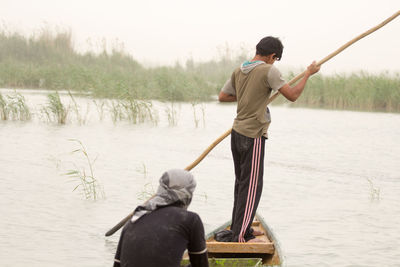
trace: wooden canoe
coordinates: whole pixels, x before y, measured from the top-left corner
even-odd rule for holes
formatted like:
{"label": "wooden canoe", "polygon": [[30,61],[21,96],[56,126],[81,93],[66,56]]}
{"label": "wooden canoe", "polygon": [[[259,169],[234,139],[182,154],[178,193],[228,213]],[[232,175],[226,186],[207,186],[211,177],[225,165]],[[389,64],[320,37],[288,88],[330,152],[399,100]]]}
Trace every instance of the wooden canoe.
{"label": "wooden canoe", "polygon": [[[231,222],[229,221],[208,234],[206,237],[208,256],[210,260],[210,263],[219,259],[225,259],[233,262],[237,261],[241,265],[224,265],[227,266],[256,266],[283,267],[283,255],[277,239],[271,229],[260,215],[256,214],[255,218],[252,224],[252,228],[262,232],[265,234],[255,237],[263,242],[251,243],[223,242],[215,242],[214,235],[215,233],[221,230],[229,228]],[[259,258],[259,262],[255,260]]]}

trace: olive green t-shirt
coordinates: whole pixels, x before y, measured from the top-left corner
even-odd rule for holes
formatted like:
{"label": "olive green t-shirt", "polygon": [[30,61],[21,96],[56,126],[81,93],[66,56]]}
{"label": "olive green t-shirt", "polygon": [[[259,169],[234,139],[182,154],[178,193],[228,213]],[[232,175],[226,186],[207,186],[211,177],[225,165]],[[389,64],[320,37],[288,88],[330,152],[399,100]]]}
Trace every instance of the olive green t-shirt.
{"label": "olive green t-shirt", "polygon": [[279,70],[272,65],[263,63],[257,63],[254,68],[246,69],[242,66],[234,71],[231,77],[231,84],[226,84],[223,90],[226,94],[230,90],[234,89],[234,93],[230,92],[229,94],[236,95],[237,99],[237,115],[234,121],[233,129],[237,132],[248,137],[255,138],[262,136],[267,137],[267,131],[271,121],[267,103],[272,91],[277,91],[286,83],[283,79]]}

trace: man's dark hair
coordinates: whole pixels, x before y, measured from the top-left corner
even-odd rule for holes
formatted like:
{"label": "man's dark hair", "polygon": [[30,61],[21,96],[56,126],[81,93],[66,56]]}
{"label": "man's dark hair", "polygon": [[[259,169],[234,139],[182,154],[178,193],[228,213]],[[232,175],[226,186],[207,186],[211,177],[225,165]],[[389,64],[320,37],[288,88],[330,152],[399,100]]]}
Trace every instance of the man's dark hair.
{"label": "man's dark hair", "polygon": [[256,55],[267,56],[274,53],[275,53],[276,60],[278,60],[278,61],[282,58],[283,46],[282,42],[277,38],[276,37],[268,36],[260,40],[256,47]]}

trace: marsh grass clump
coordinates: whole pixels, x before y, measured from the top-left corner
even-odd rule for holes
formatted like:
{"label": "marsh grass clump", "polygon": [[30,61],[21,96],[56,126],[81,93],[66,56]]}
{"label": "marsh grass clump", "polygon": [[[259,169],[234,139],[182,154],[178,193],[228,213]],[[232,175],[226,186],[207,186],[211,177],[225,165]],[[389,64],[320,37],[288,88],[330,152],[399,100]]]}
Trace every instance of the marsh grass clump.
{"label": "marsh grass clump", "polygon": [[68,95],[69,95],[73,104],[71,108],[74,112],[78,123],[81,125],[86,124],[86,123],[88,119],[89,107],[90,107],[88,102],[87,104],[86,110],[85,114],[82,115],[82,111],[83,112],[80,106],[76,101],[75,98],[71,92],[72,91],[68,91]]}
{"label": "marsh grass clump", "polygon": [[155,195],[156,191],[155,191],[154,187],[151,182],[149,182],[145,184],[143,190],[137,194],[137,199],[142,201],[146,200],[150,198],[154,195]]}
{"label": "marsh grass clump", "polygon": [[96,108],[97,114],[98,112],[99,120],[102,121],[103,121],[105,117],[105,111],[107,104],[107,102],[103,100],[95,100],[94,98],[93,102]]}
{"label": "marsh grass clump", "polygon": [[165,112],[167,115],[169,126],[176,126],[178,122],[178,116],[176,107],[174,102],[171,102],[165,106]]}
{"label": "marsh grass clump", "polygon": [[199,193],[196,195],[204,200],[204,203],[207,203],[208,199],[208,196],[206,192],[202,192],[204,193]]}
{"label": "marsh grass clump", "polygon": [[370,188],[370,196],[371,200],[379,200],[380,198],[380,188],[378,188],[376,187],[371,179],[367,177],[366,180],[368,181]]}
{"label": "marsh grass clump", "polygon": [[122,99],[112,100],[110,102],[110,107],[111,117],[114,123],[118,121],[127,120],[134,124],[147,122],[151,122],[157,125],[158,121],[156,112],[153,106],[151,101],[135,99],[131,97],[127,97]]}
{"label": "marsh grass clump", "polygon": [[[69,170],[64,174],[76,180],[77,179],[79,183],[75,187],[72,191],[76,191],[79,187],[82,192],[85,199],[89,199],[96,200],[99,198],[105,198],[104,190],[102,186],[99,181],[95,178],[94,174],[93,167],[97,158],[97,157],[93,160],[91,160],[87,151],[87,150],[81,141],[76,139],[68,140],[76,143],[80,146],[71,152],[74,154],[78,154],[84,157],[86,161],[87,165],[86,167],[80,167],[76,164],[74,164],[74,169]],[[85,169],[88,167],[88,171]]]}
{"label": "marsh grass clump", "polygon": [[3,120],[7,120],[7,114],[8,116],[7,107],[7,103],[2,94],[0,92],[0,119]]}
{"label": "marsh grass clump", "polygon": [[192,107],[193,111],[193,116],[196,129],[197,128],[199,123],[199,118],[197,116],[196,111],[196,107],[197,103],[195,102],[191,102]]}
{"label": "marsh grass clump", "polygon": [[[137,195],[137,199],[143,201],[148,199],[154,195],[155,195],[156,192],[152,183],[149,180],[144,186],[143,190],[138,193]],[[143,174],[144,179],[147,179],[148,172],[145,164],[143,162],[141,168],[137,168],[137,172]]]}
{"label": "marsh grass clump", "polygon": [[191,101],[192,108],[193,112],[193,117],[196,129],[197,128],[198,128],[200,120],[199,116],[197,112],[197,107],[198,105],[201,113],[202,120],[203,126],[204,128],[205,126],[205,107],[204,103],[199,103],[195,101]]}
{"label": "marsh grass clump", "polygon": [[47,99],[48,97],[47,105],[42,108],[41,111],[45,116],[49,122],[54,122],[60,124],[64,124],[66,123],[70,107],[63,104],[60,98],[60,96],[58,92],[48,94]]}
{"label": "marsh grass clump", "polygon": [[123,108],[126,118],[131,122],[135,124],[138,123],[142,123],[146,121],[157,123],[157,121],[153,108],[151,101],[142,100],[138,100],[130,97],[125,99],[121,100],[121,104]]}
{"label": "marsh grass clump", "polygon": [[10,95],[6,95],[4,98],[0,92],[0,119],[3,120],[17,120],[26,121],[31,119],[32,115],[28,106],[26,103],[24,96],[16,92],[14,92],[14,93]]}
{"label": "marsh grass clump", "polygon": [[122,120],[125,118],[122,105],[121,105],[120,101],[116,100],[111,100],[109,103],[109,107],[111,114],[112,121],[115,123],[118,121]]}
{"label": "marsh grass clump", "polygon": [[143,175],[146,180],[148,173],[147,168],[145,164],[143,162],[141,166],[141,167],[136,169],[136,171],[142,174],[143,174]]}

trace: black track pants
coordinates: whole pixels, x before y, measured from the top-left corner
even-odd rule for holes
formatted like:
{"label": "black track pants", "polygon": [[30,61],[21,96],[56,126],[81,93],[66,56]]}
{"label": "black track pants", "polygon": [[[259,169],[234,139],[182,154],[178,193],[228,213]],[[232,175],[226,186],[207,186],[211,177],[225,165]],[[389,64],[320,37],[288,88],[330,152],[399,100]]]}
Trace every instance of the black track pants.
{"label": "black track pants", "polygon": [[231,138],[231,147],[235,170],[234,204],[233,208],[231,229],[233,233],[232,242],[245,242],[255,237],[250,233],[250,227],[255,215],[262,192],[263,182],[263,178],[265,143],[265,137],[251,138],[242,135],[233,130],[232,129]]}

